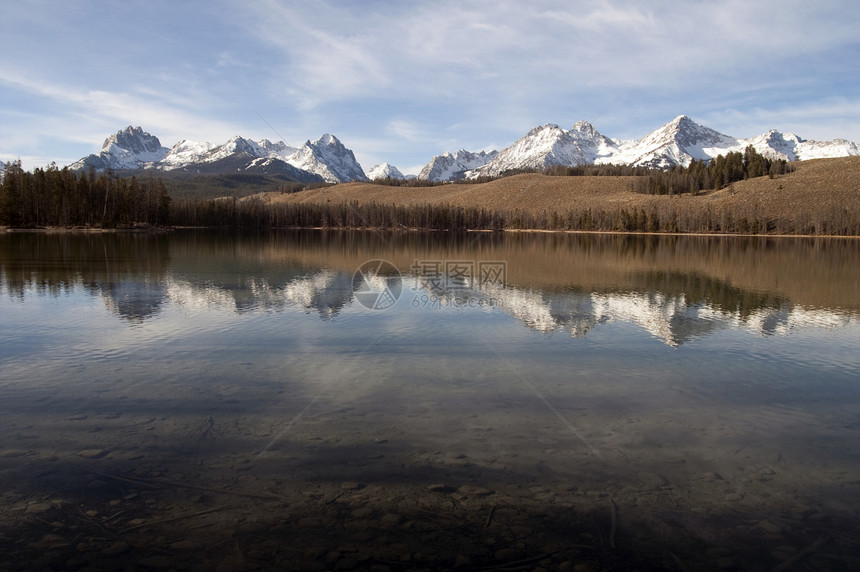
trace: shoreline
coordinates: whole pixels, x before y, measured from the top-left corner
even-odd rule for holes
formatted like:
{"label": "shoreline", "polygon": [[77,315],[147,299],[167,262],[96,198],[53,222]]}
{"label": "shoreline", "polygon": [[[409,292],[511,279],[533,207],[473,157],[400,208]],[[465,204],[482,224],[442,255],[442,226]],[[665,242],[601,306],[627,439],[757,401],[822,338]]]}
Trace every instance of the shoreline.
{"label": "shoreline", "polygon": [[315,226],[307,227],[293,226],[264,228],[207,226],[171,226],[119,228],[79,227],[54,227],[20,228],[0,226],[0,232],[13,233],[75,234],[73,233],[96,234],[128,233],[133,234],[158,234],[182,230],[204,230],[271,231],[296,230],[368,232],[385,232],[424,233],[428,232],[455,233],[474,233],[503,234],[507,233],[524,234],[555,234],[600,235],[698,237],[778,238],[819,238],[842,239],[860,239],[860,235],[816,234],[792,234],[687,232],[667,232],[588,230],[512,229],[460,229],[357,227],[323,227]]}

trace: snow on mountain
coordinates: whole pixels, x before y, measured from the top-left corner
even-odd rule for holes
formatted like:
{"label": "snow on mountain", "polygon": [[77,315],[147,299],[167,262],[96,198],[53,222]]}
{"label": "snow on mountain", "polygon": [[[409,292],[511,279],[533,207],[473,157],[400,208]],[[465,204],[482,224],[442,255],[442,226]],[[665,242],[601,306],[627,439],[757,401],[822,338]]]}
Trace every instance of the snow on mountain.
{"label": "snow on mountain", "polygon": [[822,142],[811,140],[801,140],[795,148],[796,160],[807,160],[819,158],[831,158],[860,155],[860,146],[854,142],[839,138],[829,141]]}
{"label": "snow on mountain", "polygon": [[595,163],[612,156],[618,152],[620,142],[609,138],[601,134],[589,123],[585,121],[578,121],[568,133],[578,144],[584,155],[588,158],[591,163]]}
{"label": "snow on mountain", "polygon": [[392,179],[403,179],[407,178],[401,171],[394,166],[387,163],[382,163],[371,168],[367,173],[367,177],[371,180],[391,178]]}
{"label": "snow on mountain", "polygon": [[348,149],[334,136],[327,134],[313,142],[308,141],[300,148],[291,147],[282,141],[274,143],[266,139],[254,141],[237,136],[222,144],[212,144],[208,142],[182,140],[169,149],[162,146],[157,138],[137,128],[129,127],[107,138],[99,155],[90,155],[71,165],[72,170],[93,167],[96,171],[153,168],[167,171],[178,170],[213,174],[252,170],[261,173],[286,175],[303,182],[317,181],[342,182],[353,180],[367,180],[352,151]]}
{"label": "snow on mountain", "polygon": [[241,155],[249,159],[268,158],[279,158],[283,160],[295,153],[298,149],[289,146],[282,142],[273,143],[265,139],[257,142],[236,136],[223,144],[215,145],[205,142],[200,142],[184,140],[173,146],[163,160],[154,166],[159,169],[168,170],[191,167],[201,163],[213,163],[232,156]]}
{"label": "snow on mountain", "polygon": [[0,171],[4,171],[6,167],[6,164],[2,161],[0,161]]}
{"label": "snow on mountain", "polygon": [[534,128],[511,146],[501,151],[492,161],[470,173],[469,177],[484,175],[497,176],[508,170],[518,169],[541,168],[551,166],[574,166],[608,162],[619,152],[620,143],[602,135],[588,122],[580,121],[570,130],[565,130],[554,124],[548,124]]}
{"label": "snow on mountain", "polygon": [[159,169],[170,170],[180,168],[199,162],[213,150],[217,146],[207,142],[203,142],[186,140],[182,140],[174,145],[158,166]]}
{"label": "snow on mountain", "polygon": [[777,158],[791,161],[798,160],[807,160],[819,158],[830,158],[856,155],[860,154],[860,147],[855,143],[842,139],[837,139],[825,142],[805,140],[792,133],[783,134],[775,130],[769,132],[753,138],[739,140],[745,145],[750,144],[754,146],[758,152],[772,158]]}
{"label": "snow on mountain", "polygon": [[667,168],[677,165],[687,166],[693,159],[709,159],[739,147],[743,149],[739,140],[698,124],[683,114],[637,141],[620,146],[618,152],[600,162],[659,168]]}
{"label": "snow on mountain", "polygon": [[102,171],[106,169],[133,169],[140,168],[149,163],[161,161],[168,154],[169,149],[161,145],[157,137],[143,131],[141,127],[128,127],[108,137],[104,142],[101,151],[97,154],[92,154],[70,165],[72,169],[83,169],[92,167],[97,171]]}
{"label": "snow on mountain", "polygon": [[497,156],[497,151],[473,153],[465,150],[461,150],[455,153],[446,152],[433,158],[419,173],[418,179],[433,181],[443,181],[463,178],[466,172],[474,170],[486,164]]}
{"label": "snow on mountain", "polygon": [[298,151],[298,148],[292,147],[281,141],[274,143],[266,139],[261,139],[257,144],[262,154],[268,157],[275,157],[285,159],[294,154]]}
{"label": "snow on mountain", "polygon": [[328,182],[335,183],[357,180],[366,181],[367,177],[355,157],[352,151],[346,148],[337,138],[330,134],[326,134],[314,142],[308,141],[296,152],[285,159],[287,163],[306,171],[320,175]]}
{"label": "snow on mountain", "polygon": [[[794,134],[773,130],[753,138],[734,138],[698,124],[684,114],[637,140],[623,141],[603,136],[589,123],[580,120],[569,131],[551,123],[536,127],[503,151],[473,153],[465,150],[434,156],[421,171],[417,178],[432,181],[447,181],[488,175],[497,176],[509,170],[563,166],[610,164],[667,168],[677,165],[686,166],[694,159],[708,160],[752,145],[761,155],[788,160],[803,160],[860,155],[860,145],[847,140],[817,141],[805,140]],[[285,175],[301,181],[322,180],[332,183],[390,177],[405,178],[400,171],[386,163],[374,167],[367,177],[352,152],[330,133],[295,149],[282,141],[274,143],[265,139],[254,141],[237,136],[222,144],[184,140],[169,149],[161,145],[158,138],[137,127],[130,126],[105,139],[101,152],[83,158],[69,166],[73,169],[122,170],[149,168],[213,173],[247,171]]]}
{"label": "snow on mountain", "polygon": [[856,143],[841,139],[826,142],[806,141],[791,133],[784,134],[774,130],[753,138],[734,138],[699,124],[682,114],[639,140],[625,141],[612,139],[601,134],[588,122],[579,122],[569,131],[552,124],[536,127],[509,147],[500,151],[496,157],[465,175],[470,178],[486,175],[496,176],[513,169],[542,168],[557,165],[572,166],[594,164],[610,164],[640,166],[665,169],[676,165],[687,166],[693,160],[707,160],[732,152],[741,152],[750,144],[760,153],[768,157],[793,160],[860,155],[860,149]]}
{"label": "snow on mountain", "polygon": [[592,162],[585,154],[579,142],[571,133],[554,124],[547,124],[539,127],[535,127],[511,146],[501,151],[489,162],[469,174],[470,177],[485,175],[497,176],[509,170],[518,169],[540,168],[559,165],[580,165]]}
{"label": "snow on mountain", "polygon": [[782,133],[776,130],[751,138],[736,138],[720,133],[696,123],[688,117],[682,115],[642,139],[623,149],[611,162],[665,168],[675,165],[687,166],[692,159],[707,160],[732,152],[742,152],[750,144],[761,154],[774,159],[799,160],[840,157],[860,154],[857,144],[843,139],[824,142],[805,140],[792,133]]}
{"label": "snow on mountain", "polygon": [[322,182],[322,177],[295,167],[289,164],[282,157],[290,157],[297,149],[289,146],[282,142],[273,143],[265,139],[257,142],[237,136],[222,144],[184,140],[173,146],[162,161],[144,164],[143,167],[171,171],[181,171],[199,174],[223,174],[240,172],[257,174],[285,176],[292,180],[302,182]]}

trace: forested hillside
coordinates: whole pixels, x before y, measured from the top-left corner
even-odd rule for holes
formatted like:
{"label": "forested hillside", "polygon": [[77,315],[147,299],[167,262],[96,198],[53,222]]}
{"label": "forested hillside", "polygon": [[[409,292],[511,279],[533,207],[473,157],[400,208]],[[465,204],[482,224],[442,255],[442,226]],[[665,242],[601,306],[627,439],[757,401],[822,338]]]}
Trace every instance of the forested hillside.
{"label": "forested hillside", "polygon": [[19,161],[7,164],[0,186],[0,225],[23,228],[46,226],[98,226],[109,228],[137,223],[160,225],[169,224],[171,198],[161,180],[150,176],[142,177],[118,178],[109,173],[96,174],[92,171],[78,173],[67,168],[59,169],[53,164],[45,169],[37,168],[31,172],[23,170]]}

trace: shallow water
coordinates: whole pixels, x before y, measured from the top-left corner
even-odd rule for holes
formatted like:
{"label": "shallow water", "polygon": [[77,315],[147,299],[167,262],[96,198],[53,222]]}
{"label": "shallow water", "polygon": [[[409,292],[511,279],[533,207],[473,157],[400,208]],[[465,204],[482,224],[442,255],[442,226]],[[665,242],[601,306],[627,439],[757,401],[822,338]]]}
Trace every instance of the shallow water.
{"label": "shallow water", "polygon": [[860,502],[860,242],[835,239],[719,238],[477,233],[465,235],[302,231],[248,235],[185,231],[161,235],[0,233],[0,482],[3,486],[2,549],[14,557],[0,568],[353,569],[537,568],[666,569],[855,569],[860,563],[858,514]]}

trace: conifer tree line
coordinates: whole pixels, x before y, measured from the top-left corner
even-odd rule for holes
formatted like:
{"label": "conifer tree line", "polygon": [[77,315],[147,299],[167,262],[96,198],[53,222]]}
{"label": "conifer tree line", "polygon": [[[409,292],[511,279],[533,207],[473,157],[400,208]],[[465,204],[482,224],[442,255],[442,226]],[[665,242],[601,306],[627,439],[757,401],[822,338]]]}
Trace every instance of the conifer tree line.
{"label": "conifer tree line", "polygon": [[7,164],[0,183],[0,225],[22,228],[49,226],[97,226],[109,228],[140,223],[155,225],[166,225],[170,223],[170,196],[161,180],[150,176],[142,178],[119,178],[108,172],[97,174],[92,170],[85,172],[76,172],[67,168],[59,169],[54,163],[44,169],[37,168],[30,172],[22,170],[20,160]]}
{"label": "conifer tree line", "polygon": [[772,178],[792,171],[794,165],[783,159],[770,159],[758,153],[753,146],[749,144],[743,152],[729,152],[726,156],[720,155],[708,162],[694,159],[687,167],[671,167],[668,171],[654,170],[638,182],[634,189],[638,192],[661,195],[688,194],[696,195],[703,191],[718,190],[735,182],[747,179],[768,176]]}
{"label": "conifer tree line", "polygon": [[203,202],[183,201],[174,205],[173,219],[192,226],[228,226],[238,228],[256,228],[401,229],[454,231],[477,230],[529,230],[676,233],[781,234],[860,235],[860,210],[843,208],[805,213],[793,213],[790,218],[775,218],[740,205],[718,209],[691,209],[674,201],[666,201],[649,208],[590,208],[577,210],[533,212],[516,210],[495,210],[446,204],[418,204],[410,206],[352,201],[336,203],[302,203],[292,202],[269,204],[258,198],[240,200],[224,199]]}

